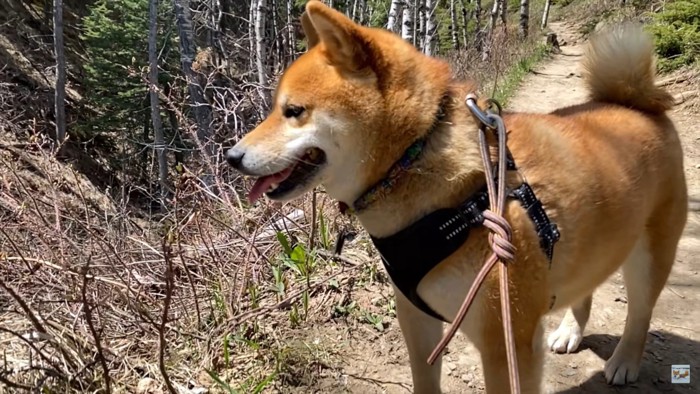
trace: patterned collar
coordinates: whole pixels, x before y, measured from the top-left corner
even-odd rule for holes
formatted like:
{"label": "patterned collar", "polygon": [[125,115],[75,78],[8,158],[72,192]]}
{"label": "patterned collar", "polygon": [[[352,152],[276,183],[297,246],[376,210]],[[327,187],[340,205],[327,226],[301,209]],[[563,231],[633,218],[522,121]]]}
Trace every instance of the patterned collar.
{"label": "patterned collar", "polygon": [[399,160],[394,163],[387,173],[387,175],[368,189],[349,206],[343,202],[339,202],[339,209],[342,214],[355,214],[365,209],[373,203],[378,200],[385,197],[393,188],[403,174],[409,170],[422,155],[428,139],[447,115],[446,104],[449,99],[449,95],[445,95],[442,100],[435,117],[435,121],[426,134],[421,137],[409,146]]}

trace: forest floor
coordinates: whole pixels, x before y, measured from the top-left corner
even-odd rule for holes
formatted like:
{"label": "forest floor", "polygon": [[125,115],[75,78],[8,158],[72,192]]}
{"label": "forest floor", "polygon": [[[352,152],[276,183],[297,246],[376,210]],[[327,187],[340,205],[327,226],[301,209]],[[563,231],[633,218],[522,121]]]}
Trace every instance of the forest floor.
{"label": "forest floor", "polygon": [[[700,392],[700,273],[700,261],[694,257],[700,250],[700,215],[692,202],[689,219],[672,274],[659,299],[652,322],[638,382],[623,388],[613,388],[607,385],[602,372],[605,360],[611,356],[624,328],[626,312],[626,294],[621,275],[618,271],[595,292],[591,317],[579,350],[573,354],[560,355],[548,352],[545,361],[544,391],[548,393],[598,393],[605,392],[638,393],[673,392],[683,393]],[[409,361],[397,321],[392,318],[381,332],[366,325],[352,325],[326,318],[297,332],[300,340],[313,344],[316,351],[327,356],[311,384],[292,389],[282,387],[281,392],[366,393],[411,393],[412,389]],[[550,26],[562,43],[562,53],[553,55],[529,74],[508,106],[511,110],[544,112],[585,101],[585,91],[580,74],[580,61],[585,41],[578,32],[578,27],[566,22],[557,22]],[[479,354],[466,338],[459,333],[444,356],[442,386],[445,393],[467,393],[485,391]],[[691,199],[700,195],[700,135],[700,106],[690,100],[677,106],[670,114],[680,131],[686,155],[685,165]],[[389,285],[376,283],[353,291],[352,297],[359,305],[377,302],[392,297]],[[689,384],[671,384],[671,368],[672,364],[691,364],[691,378]],[[680,77],[668,84],[672,93],[678,95],[692,88]],[[547,335],[558,326],[563,311],[547,317],[545,326]]]}

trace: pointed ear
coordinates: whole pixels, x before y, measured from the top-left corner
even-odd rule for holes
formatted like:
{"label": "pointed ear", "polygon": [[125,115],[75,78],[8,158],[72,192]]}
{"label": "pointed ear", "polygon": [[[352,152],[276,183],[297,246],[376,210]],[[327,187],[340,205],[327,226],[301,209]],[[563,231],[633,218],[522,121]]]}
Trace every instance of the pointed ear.
{"label": "pointed ear", "polygon": [[301,17],[302,28],[307,39],[307,50],[313,48],[319,41],[318,33],[316,31],[307,13],[305,11]]}
{"label": "pointed ear", "polygon": [[344,68],[350,71],[358,71],[368,66],[368,54],[361,41],[361,34],[356,24],[343,14],[331,8],[316,0],[311,0],[306,5],[306,22],[302,19],[302,24],[310,24],[309,28],[304,27],[305,31],[314,31],[315,41],[324,43],[324,52],[329,61],[335,66]]}

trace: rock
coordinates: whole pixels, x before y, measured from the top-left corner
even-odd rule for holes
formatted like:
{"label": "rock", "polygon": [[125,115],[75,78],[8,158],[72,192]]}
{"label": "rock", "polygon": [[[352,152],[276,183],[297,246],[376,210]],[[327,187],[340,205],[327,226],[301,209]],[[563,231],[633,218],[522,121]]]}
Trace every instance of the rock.
{"label": "rock", "polygon": [[565,377],[569,377],[573,376],[577,374],[576,370],[572,368],[567,368],[567,369],[561,372],[561,375]]}
{"label": "rock", "polygon": [[557,53],[561,53],[561,51],[559,43],[556,34],[552,32],[546,34],[546,44],[551,48],[552,52]]}
{"label": "rock", "polygon": [[163,390],[159,386],[156,380],[149,378],[143,378],[138,382],[136,390],[136,394],[163,394]]}

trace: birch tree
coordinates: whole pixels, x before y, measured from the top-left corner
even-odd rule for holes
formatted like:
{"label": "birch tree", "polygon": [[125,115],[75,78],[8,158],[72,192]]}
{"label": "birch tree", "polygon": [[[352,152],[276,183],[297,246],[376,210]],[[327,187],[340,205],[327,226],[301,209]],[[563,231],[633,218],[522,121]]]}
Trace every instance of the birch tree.
{"label": "birch tree", "polygon": [[160,106],[158,94],[158,68],[157,41],[157,28],[158,0],[149,0],[149,25],[148,46],[149,68],[149,89],[151,113],[151,117],[154,134],[154,148],[156,153],[159,171],[160,194],[164,198],[168,192],[167,179],[168,172],[162,123],[160,112]]}
{"label": "birch tree", "polygon": [[411,9],[407,6],[405,6],[402,11],[402,25],[401,36],[405,41],[413,42],[414,38],[414,28],[413,30],[414,24],[413,13]]}
{"label": "birch tree", "polygon": [[551,4],[551,0],[546,0],[542,18],[541,26],[542,28],[543,29],[547,27],[549,13]]}
{"label": "birch tree", "polygon": [[278,7],[277,0],[270,0],[272,12],[271,16],[272,20],[272,37],[274,37],[275,43],[275,47],[276,67],[282,67],[283,65],[284,54],[283,53],[283,44],[284,38],[283,34],[281,34],[278,21],[279,17],[279,11]]}
{"label": "birch tree", "polygon": [[425,8],[424,4],[425,0],[416,0],[415,8],[418,18],[418,27],[414,29],[414,35],[416,36],[415,43],[422,51],[425,47],[426,29],[426,15]]}
{"label": "birch tree", "polygon": [[59,146],[64,142],[66,135],[65,97],[65,82],[66,78],[64,45],[63,32],[63,0],[54,0],[53,20],[54,28],[54,48],[56,64],[55,99],[55,113],[56,135],[56,141]]}
{"label": "birch tree", "polygon": [[401,8],[402,3],[401,0],[391,0],[388,16],[387,25],[386,27],[388,31],[396,32],[396,24],[397,18]]}
{"label": "birch tree", "polygon": [[287,27],[286,25],[287,33],[287,43],[286,45],[288,49],[288,62],[295,57],[296,50],[295,46],[295,42],[294,27],[292,21],[293,17],[294,7],[293,0],[286,0],[287,20]]}
{"label": "birch tree", "polygon": [[458,31],[457,16],[456,3],[455,5],[456,0],[450,0],[450,29],[452,45],[452,49],[458,50],[460,45],[459,44]]}
{"label": "birch tree", "polygon": [[525,38],[528,36],[529,20],[529,0],[521,0],[520,3],[519,31],[521,38]]}
{"label": "birch tree", "polygon": [[192,64],[196,55],[196,45],[194,41],[193,24],[189,4],[189,0],[174,0],[174,6],[179,36],[179,42],[181,62],[181,67],[187,81],[188,90],[197,126],[197,137],[202,146],[204,153],[210,159],[213,155],[213,150],[209,138],[211,134],[210,127],[212,120],[212,115],[210,106],[205,100],[203,90],[198,80],[198,76],[192,68]]}
{"label": "birch tree", "polygon": [[507,24],[507,4],[506,0],[496,0],[499,5],[500,14],[501,20],[504,26],[504,32],[505,30],[506,32],[505,27]]}
{"label": "birch tree", "polygon": [[429,56],[435,55],[436,42],[436,38],[437,24],[435,20],[435,8],[437,4],[437,0],[425,0],[425,38],[423,52]]}
{"label": "birch tree", "polygon": [[[465,49],[469,47],[469,34],[468,27],[469,21],[471,18],[469,10],[468,12],[467,4],[466,0],[461,0],[461,11],[463,23],[461,30],[462,34],[463,46]],[[478,34],[479,26],[476,26],[475,29],[476,34]],[[481,0],[476,0],[479,1]]]}
{"label": "birch tree", "polygon": [[265,15],[265,11],[267,3],[266,0],[257,0],[256,6],[255,25],[256,58],[256,65],[258,77],[258,83],[263,87],[267,85],[267,77],[268,75],[267,70],[265,36],[265,24],[266,20]]}
{"label": "birch tree", "polygon": [[255,55],[256,51],[256,39],[255,24],[256,10],[257,0],[250,0],[249,12],[248,25],[249,49],[249,68],[253,71],[256,67],[256,59]]}
{"label": "birch tree", "polygon": [[357,0],[358,5],[357,9],[356,20],[359,24],[364,24],[365,22],[365,18],[367,5],[365,0]]}
{"label": "birch tree", "polygon": [[489,38],[492,35],[496,25],[498,19],[501,0],[494,0],[493,3],[490,14],[489,33]]}

